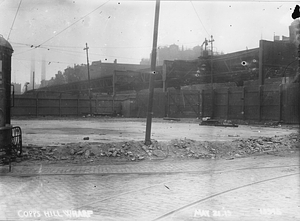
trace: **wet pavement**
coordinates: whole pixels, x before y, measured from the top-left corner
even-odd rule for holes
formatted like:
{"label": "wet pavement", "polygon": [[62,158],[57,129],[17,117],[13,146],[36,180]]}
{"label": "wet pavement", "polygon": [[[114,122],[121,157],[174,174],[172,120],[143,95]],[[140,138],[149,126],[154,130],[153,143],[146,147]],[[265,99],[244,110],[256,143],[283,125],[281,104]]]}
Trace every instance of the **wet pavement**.
{"label": "wet pavement", "polygon": [[53,165],[13,166],[12,172],[8,173],[8,167],[0,166],[0,220],[300,220],[299,154],[294,155],[286,156],[262,156],[236,159],[232,160],[193,160],[144,162],[109,165],[84,165],[80,166],[68,165]]}
{"label": "wet pavement", "polygon": [[[42,146],[51,145],[57,145],[63,143],[90,142],[98,142],[107,143],[111,142],[140,141],[144,140],[146,125],[145,119],[113,118],[92,118],[72,119],[68,118],[56,119],[39,118],[30,120],[16,119],[12,120],[12,124],[22,127],[23,141],[25,145],[30,144]],[[155,118],[152,123],[151,138],[160,141],[169,141],[173,139],[184,139],[186,138],[198,141],[231,141],[240,138],[256,138],[261,136],[268,137],[272,137],[276,135],[287,135],[291,133],[296,133],[300,130],[298,126],[267,127],[256,125],[239,125],[239,127],[222,127],[199,125],[200,121],[196,119],[192,120],[187,120],[183,119],[179,122],[175,121],[166,121]],[[84,140],[87,136],[89,140]]]}

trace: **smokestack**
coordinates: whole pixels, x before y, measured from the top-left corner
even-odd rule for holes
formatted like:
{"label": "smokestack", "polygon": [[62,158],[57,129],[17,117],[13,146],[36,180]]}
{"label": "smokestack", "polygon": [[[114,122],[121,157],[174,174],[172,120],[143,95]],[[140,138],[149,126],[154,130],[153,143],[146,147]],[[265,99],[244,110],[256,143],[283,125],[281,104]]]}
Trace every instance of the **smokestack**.
{"label": "smokestack", "polygon": [[31,57],[31,66],[30,77],[30,81],[29,88],[33,89],[34,87],[33,83],[34,79],[34,75],[33,77],[35,70],[35,50],[32,50]]}
{"label": "smokestack", "polygon": [[45,55],[44,53],[42,58],[41,73],[41,81],[46,80],[46,64]]}

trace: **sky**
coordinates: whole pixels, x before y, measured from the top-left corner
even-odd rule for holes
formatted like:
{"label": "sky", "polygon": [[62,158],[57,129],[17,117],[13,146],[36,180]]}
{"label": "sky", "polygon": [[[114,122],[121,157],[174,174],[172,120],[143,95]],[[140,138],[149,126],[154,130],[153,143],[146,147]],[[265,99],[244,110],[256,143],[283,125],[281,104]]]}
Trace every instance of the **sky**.
{"label": "sky", "polygon": [[[14,50],[12,61],[12,81],[23,84],[30,81],[30,73],[34,70],[36,74],[36,84],[41,81],[42,60],[46,60],[46,79],[53,77],[56,73],[76,64],[86,64],[87,60],[85,48],[87,42],[89,49],[89,61],[100,61],[110,63],[117,59],[118,63],[129,63],[138,64],[142,58],[149,58],[152,49],[154,24],[155,1],[100,0],[0,0],[0,34],[11,43]],[[291,15],[296,5],[300,3],[296,1],[191,1],[169,1],[161,0],[160,7],[158,37],[158,46],[162,47],[176,44],[185,49],[189,49],[201,44],[212,35],[214,39],[214,51],[228,53],[258,47],[260,39],[273,41],[274,35],[285,36],[289,35],[288,27],[293,20]]]}

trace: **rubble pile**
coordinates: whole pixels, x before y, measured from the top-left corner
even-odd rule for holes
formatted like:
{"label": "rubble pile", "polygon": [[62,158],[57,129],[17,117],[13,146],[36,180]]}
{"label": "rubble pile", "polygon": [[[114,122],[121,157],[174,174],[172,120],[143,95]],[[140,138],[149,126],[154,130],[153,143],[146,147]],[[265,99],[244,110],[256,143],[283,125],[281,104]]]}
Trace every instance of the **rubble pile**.
{"label": "rubble pile", "polygon": [[292,134],[288,136],[261,137],[257,138],[252,138],[237,140],[233,141],[238,143],[238,149],[237,154],[242,155],[247,154],[251,154],[265,152],[276,152],[288,150],[296,148],[299,148],[299,143],[300,139],[298,134]]}
{"label": "rubble pile", "polygon": [[112,143],[92,143],[86,142],[62,144],[54,146],[50,146],[42,147],[29,144],[23,147],[23,152],[21,161],[33,161],[60,162],[84,163],[85,162],[99,162],[105,159],[121,161],[139,161],[147,159],[150,160],[172,158],[212,159],[244,157],[254,154],[261,153],[259,154],[267,153],[267,154],[280,152],[288,150],[292,150],[299,149],[300,136],[297,134],[292,134],[287,136],[262,137],[243,139],[237,139],[233,141],[222,142],[214,141],[209,142],[197,141],[189,139],[177,139],[166,142],[160,142],[153,140],[151,145],[146,145],[141,141],[118,142]]}
{"label": "rubble pile", "polygon": [[168,146],[169,150],[173,152],[173,157],[188,158],[197,158],[195,159],[204,158],[210,158],[214,159],[216,156],[217,151],[210,142],[201,142],[188,139],[183,139],[179,140],[175,139],[176,140],[172,140]]}
{"label": "rubble pile", "polygon": [[[88,161],[92,162],[100,158],[105,157],[117,158],[117,157],[132,161],[141,160],[145,158],[139,153],[143,150],[137,151],[137,149],[141,149],[141,146],[143,146],[143,142],[126,142],[124,143],[111,143],[107,144],[103,143],[73,143],[65,144],[58,146],[52,146],[42,147],[30,145],[24,147],[23,155],[23,159],[37,160],[60,161],[64,160],[69,161],[77,162],[84,161]],[[130,150],[134,147],[135,151]]]}

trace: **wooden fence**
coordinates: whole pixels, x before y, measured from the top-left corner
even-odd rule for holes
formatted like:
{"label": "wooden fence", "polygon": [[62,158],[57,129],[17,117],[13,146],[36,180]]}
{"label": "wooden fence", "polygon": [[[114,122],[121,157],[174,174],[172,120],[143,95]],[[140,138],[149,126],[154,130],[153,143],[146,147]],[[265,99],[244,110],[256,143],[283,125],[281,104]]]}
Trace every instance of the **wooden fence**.
{"label": "wooden fence", "polygon": [[[299,99],[299,84],[271,85],[257,86],[235,87],[213,89],[197,90],[180,90],[182,91],[170,90],[167,92],[155,91],[153,105],[153,117],[171,117],[186,118],[207,117],[232,120],[232,119],[258,121],[278,121],[286,123],[299,123],[299,108],[300,104]],[[76,97],[68,95],[50,96],[42,96],[42,94],[37,94],[34,96],[16,96],[14,100],[14,107],[12,107],[12,116],[78,116],[89,113],[89,107],[90,101],[88,97]],[[92,112],[96,114],[108,114],[117,113],[124,114],[125,117],[146,117],[147,113],[148,93],[143,92],[130,96],[99,96],[91,98],[92,108]]]}
{"label": "wooden fence", "polygon": [[47,96],[43,96],[43,94],[36,93],[35,95],[26,96],[20,95],[16,95],[13,102],[14,104],[11,110],[12,112],[12,116],[76,116],[85,115],[90,113],[90,101],[92,108],[92,114],[106,114],[121,113],[122,105],[122,101],[127,97],[117,97],[113,98],[112,96],[100,96],[94,97],[90,100],[87,96],[74,96],[62,94],[56,95]]}
{"label": "wooden fence", "polygon": [[[171,117],[184,118],[188,117],[192,118],[201,117],[207,117],[232,120],[233,119],[239,120],[264,121],[278,121],[286,123],[299,123],[299,97],[299,84],[271,85],[240,87],[218,88],[219,89],[193,90],[169,91],[165,93],[161,92],[155,92],[154,101],[153,117],[162,117],[166,116]],[[148,94],[141,94],[137,96],[137,108],[143,110],[139,112],[139,117],[145,117],[146,113]]]}

